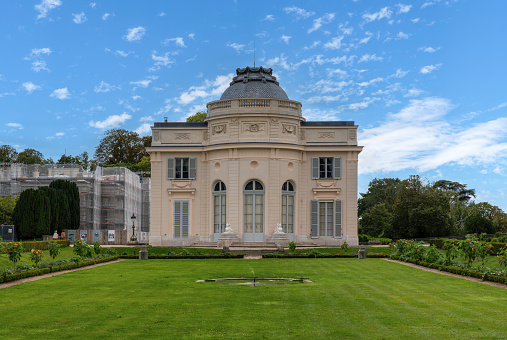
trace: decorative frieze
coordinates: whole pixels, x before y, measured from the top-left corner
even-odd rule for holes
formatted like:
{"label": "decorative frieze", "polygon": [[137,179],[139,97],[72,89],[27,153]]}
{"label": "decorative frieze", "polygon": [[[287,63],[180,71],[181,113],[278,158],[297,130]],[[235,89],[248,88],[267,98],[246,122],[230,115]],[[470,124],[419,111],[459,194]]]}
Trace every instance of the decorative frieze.
{"label": "decorative frieze", "polygon": [[265,130],[265,128],[264,123],[245,123],[243,126],[243,131],[245,131],[255,133],[261,132]]}
{"label": "decorative frieze", "polygon": [[283,133],[292,134],[296,135],[297,133],[297,126],[292,124],[282,124],[282,131]]}
{"label": "decorative frieze", "polygon": [[349,139],[354,140],[357,138],[357,134],[356,130],[349,130]]}
{"label": "decorative frieze", "polygon": [[227,125],[225,124],[217,124],[212,126],[212,133],[213,135],[218,134],[224,134],[226,133],[226,129]]}
{"label": "decorative frieze", "polygon": [[335,137],[335,133],[333,132],[321,132],[320,131],[318,139],[319,138],[320,139],[334,139]]}
{"label": "decorative frieze", "polygon": [[190,134],[188,133],[176,133],[175,135],[175,139],[179,140],[184,139],[190,139]]}

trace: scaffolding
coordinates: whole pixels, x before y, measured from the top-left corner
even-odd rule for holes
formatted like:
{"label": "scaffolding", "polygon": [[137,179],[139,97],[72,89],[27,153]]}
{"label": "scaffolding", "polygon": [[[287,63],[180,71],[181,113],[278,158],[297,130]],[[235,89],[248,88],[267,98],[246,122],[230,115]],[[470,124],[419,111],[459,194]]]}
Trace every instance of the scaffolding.
{"label": "scaffolding", "polygon": [[71,164],[28,165],[24,164],[3,164],[0,170],[0,196],[17,195],[28,188],[37,189],[50,184],[53,180],[62,179],[78,184],[80,198],[80,229],[97,230],[130,230],[132,226],[131,216],[136,215],[136,231],[142,233],[142,238],[148,237],[149,230],[150,178],[143,177],[123,167],[98,167],[93,171],[83,170],[80,165]]}

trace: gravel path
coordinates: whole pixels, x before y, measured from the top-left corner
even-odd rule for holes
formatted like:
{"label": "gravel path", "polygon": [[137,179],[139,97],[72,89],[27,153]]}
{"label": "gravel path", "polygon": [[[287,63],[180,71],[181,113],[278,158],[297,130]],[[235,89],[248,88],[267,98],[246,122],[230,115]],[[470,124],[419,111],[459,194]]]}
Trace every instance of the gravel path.
{"label": "gravel path", "polygon": [[441,270],[426,267],[414,264],[401,261],[388,259],[384,259],[384,260],[408,266],[413,268],[420,269],[426,271],[440,274],[459,278],[484,284],[501,288],[507,289],[507,284],[504,284],[496,282],[484,281],[480,279],[467,276],[464,276],[444,271],[439,271]]}
{"label": "gravel path", "polygon": [[106,262],[84,267],[61,271],[52,273],[45,274],[18,280],[0,284],[0,289],[6,288],[15,285],[27,282],[35,281],[41,279],[70,272],[82,270],[96,267],[105,265],[122,261],[125,261],[125,259],[117,259],[117,260]]}

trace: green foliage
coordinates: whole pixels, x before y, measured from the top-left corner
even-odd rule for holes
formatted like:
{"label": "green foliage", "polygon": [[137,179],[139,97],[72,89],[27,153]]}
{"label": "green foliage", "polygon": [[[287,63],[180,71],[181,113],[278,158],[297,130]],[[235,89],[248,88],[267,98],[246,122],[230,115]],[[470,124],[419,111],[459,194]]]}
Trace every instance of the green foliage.
{"label": "green foliage", "polygon": [[[54,204],[59,204],[63,207],[63,211],[59,211],[61,214],[59,218],[59,225],[57,225],[57,229],[59,233],[64,229],[78,229],[80,225],[80,205],[79,190],[76,184],[62,179],[58,179],[51,182],[48,188],[53,188],[58,190],[62,192],[66,199],[62,197],[62,195],[58,194],[57,198],[59,202]],[[65,203],[67,203],[67,209],[65,209]],[[70,223],[66,225],[63,223]]]}
{"label": "green foliage", "polygon": [[1,145],[0,148],[0,162],[3,163],[14,163],[18,156],[18,154],[15,148],[9,145]]}
{"label": "green foliage", "polygon": [[17,163],[30,164],[44,164],[44,157],[42,153],[36,150],[28,148],[23,151],[23,152],[19,153],[17,157],[15,162]]}
{"label": "green foliage", "polygon": [[347,251],[349,248],[349,244],[348,246],[347,242],[344,242],[340,247],[343,251]]}
{"label": "green foliage", "polygon": [[464,222],[466,232],[469,234],[473,234],[490,233],[494,233],[495,231],[493,223],[491,220],[481,215],[480,211],[474,210],[466,216],[465,223]]}
{"label": "green foliage", "polygon": [[204,122],[206,118],[207,114],[207,112],[205,111],[201,111],[191,116],[187,117],[186,121],[189,122]]}
{"label": "green foliage", "polygon": [[35,266],[38,266],[41,261],[43,256],[43,252],[40,250],[32,250],[29,256],[33,263],[34,261]]}
{"label": "green foliage", "polygon": [[143,156],[147,155],[144,144],[145,143],[136,132],[129,131],[122,129],[112,129],[105,132],[105,136],[97,147],[95,153],[95,157],[99,162],[101,164],[109,164],[124,163],[135,164],[139,162]]}
{"label": "green foliage", "polygon": [[296,242],[292,241],[288,244],[289,251],[294,252],[296,250],[297,246]]}
{"label": "green foliage", "polygon": [[17,229],[18,237],[21,239],[30,239],[35,238],[36,235],[34,225],[35,227],[35,217],[36,207],[34,206],[35,190],[30,188],[23,191],[20,195],[13,212],[13,222]]}
{"label": "green foliage", "polygon": [[101,252],[101,245],[99,241],[97,241],[93,244],[93,248],[96,255],[99,255]]}
{"label": "green foliage", "polygon": [[9,242],[7,245],[7,251],[9,258],[9,260],[13,262],[15,264],[20,260],[22,251],[23,251],[22,243],[20,242]]}
{"label": "green foliage", "polygon": [[0,196],[0,224],[9,225],[13,224],[13,222],[12,218],[14,210],[16,203],[16,199],[18,196],[12,197],[14,196],[9,195],[7,196]]}
{"label": "green foliage", "polygon": [[49,243],[48,241],[48,247],[50,254],[50,255],[53,260],[54,261],[56,257],[60,254],[61,250],[61,248],[58,243],[54,241],[50,241]]}
{"label": "green foliage", "polygon": [[35,230],[35,237],[40,237],[43,235],[49,235],[51,232],[50,228],[51,218],[51,207],[49,198],[44,190],[42,188],[35,191],[33,206],[35,209],[35,222],[34,226]]}
{"label": "green foliage", "polygon": [[88,246],[82,240],[78,238],[79,239],[75,239],[73,243],[73,247],[75,254],[81,257],[86,256],[84,255],[88,252],[87,251]]}
{"label": "green foliage", "polygon": [[363,213],[360,222],[360,231],[361,233],[376,237],[382,234],[390,235],[392,234],[391,229],[393,214],[388,208],[387,204],[383,202],[377,204],[372,207],[367,211]]}

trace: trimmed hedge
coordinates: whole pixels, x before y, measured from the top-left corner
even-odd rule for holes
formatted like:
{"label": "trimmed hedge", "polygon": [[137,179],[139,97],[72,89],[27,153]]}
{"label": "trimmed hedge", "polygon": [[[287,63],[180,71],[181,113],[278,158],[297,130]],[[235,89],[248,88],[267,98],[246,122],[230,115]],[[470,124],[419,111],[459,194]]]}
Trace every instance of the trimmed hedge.
{"label": "trimmed hedge", "polygon": [[[151,259],[215,259],[234,258],[238,259],[239,258],[244,258],[244,254],[232,254],[228,255],[149,255],[148,258]],[[127,259],[138,259],[139,257],[138,255],[134,255],[130,254],[131,255],[119,255],[120,258]]]}
{"label": "trimmed hedge", "polygon": [[[406,260],[406,262],[430,268],[436,269],[447,272],[464,276],[468,276],[481,279],[482,280],[507,284],[507,276],[494,275],[490,274],[483,273],[473,270],[457,267],[448,266],[436,264],[418,260]],[[393,259],[402,261],[399,256],[392,255],[390,259]]]}
{"label": "trimmed hedge", "polygon": [[[263,254],[261,258],[358,258],[357,254],[288,254],[272,253],[267,254]],[[367,258],[388,258],[390,255],[378,254],[367,254]]]}
{"label": "trimmed hedge", "polygon": [[[32,250],[32,249],[37,250],[48,250],[48,242],[54,242],[52,241],[16,241],[12,243],[21,243],[23,248],[23,252],[28,252]],[[68,240],[57,240],[56,243],[63,247],[69,247],[70,245],[70,241]],[[1,242],[4,247],[4,252],[6,248],[6,247],[10,242]]]}
{"label": "trimmed hedge", "polygon": [[25,271],[17,273],[0,276],[0,283],[9,282],[25,278],[30,277],[56,272],[78,268],[92,265],[100,263],[112,261],[118,259],[118,256],[111,256],[111,257],[96,259],[88,260],[76,263],[72,262],[56,266]]}

